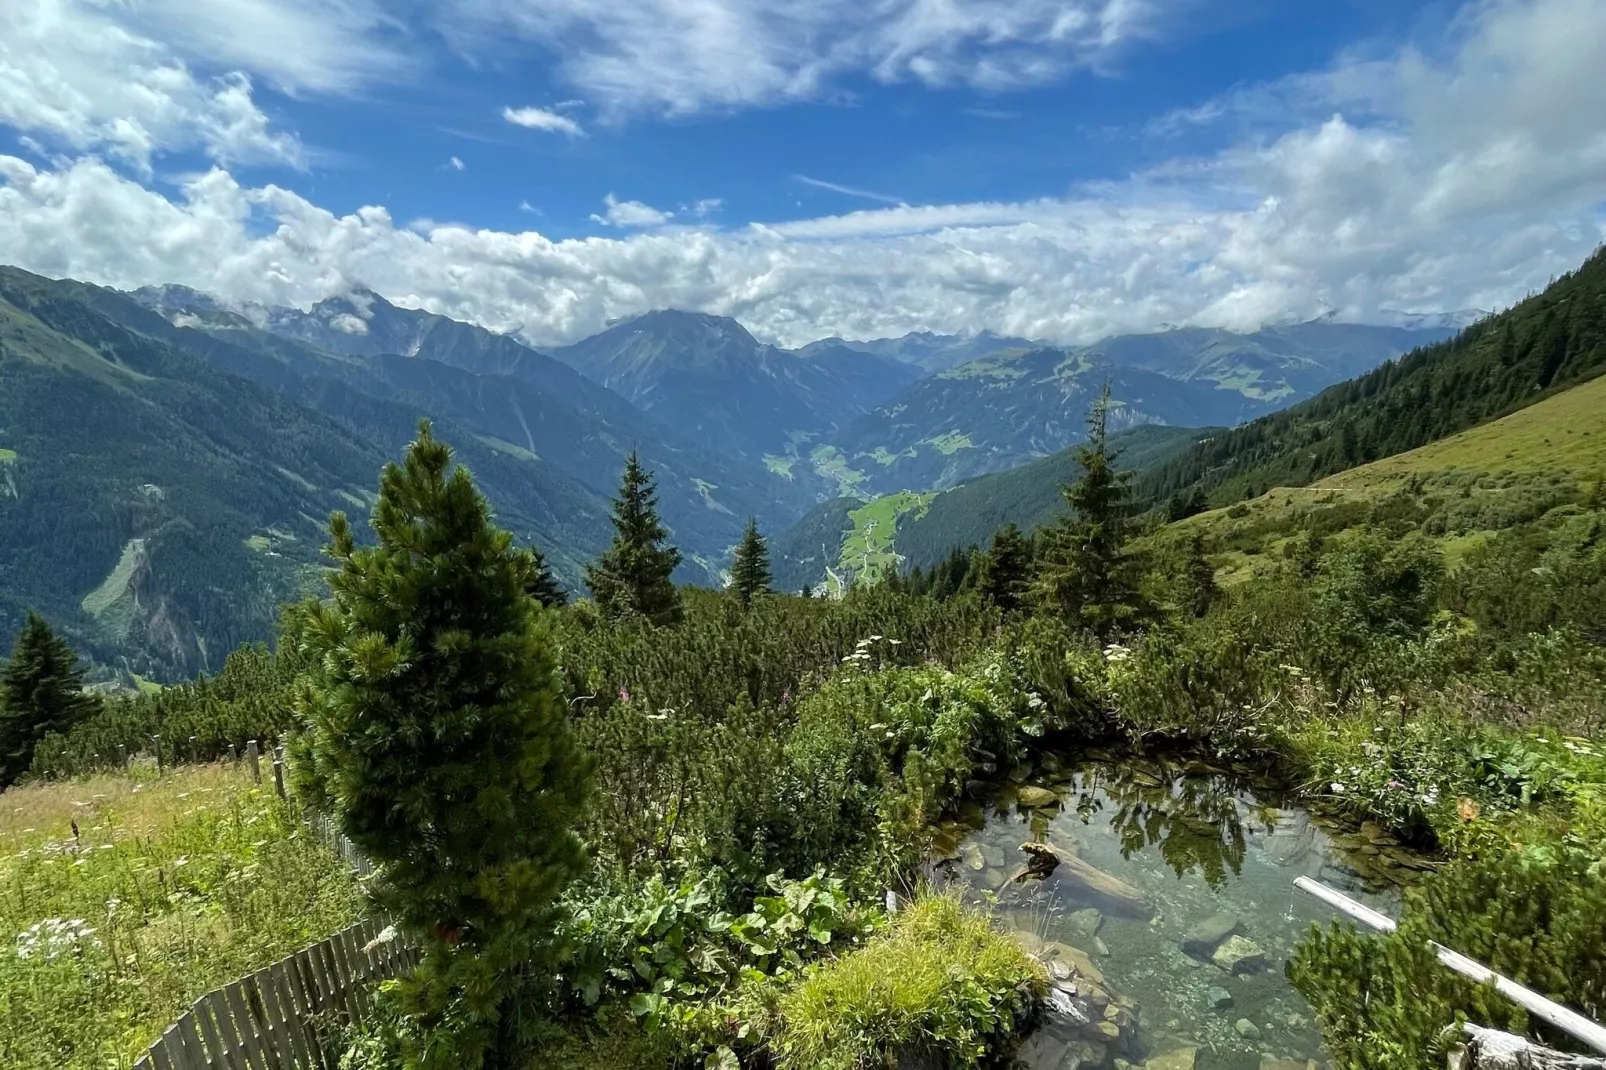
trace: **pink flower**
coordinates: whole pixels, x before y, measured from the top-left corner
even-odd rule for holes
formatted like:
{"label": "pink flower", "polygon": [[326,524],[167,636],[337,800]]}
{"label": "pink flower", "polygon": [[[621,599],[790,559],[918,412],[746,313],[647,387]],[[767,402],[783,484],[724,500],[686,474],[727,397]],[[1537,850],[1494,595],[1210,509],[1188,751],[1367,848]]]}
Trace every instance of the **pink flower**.
{"label": "pink flower", "polygon": [[621,686],[618,692],[620,701],[628,703],[631,699],[631,696],[629,692],[625,687]]}

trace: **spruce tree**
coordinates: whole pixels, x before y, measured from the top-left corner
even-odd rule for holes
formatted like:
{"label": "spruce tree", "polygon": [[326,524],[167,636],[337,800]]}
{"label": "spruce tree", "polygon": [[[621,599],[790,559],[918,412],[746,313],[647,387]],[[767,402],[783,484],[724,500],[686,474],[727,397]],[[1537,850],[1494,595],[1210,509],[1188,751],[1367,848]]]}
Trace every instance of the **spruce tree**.
{"label": "spruce tree", "polygon": [[1088,416],[1088,439],[1075,453],[1084,473],[1078,481],[1061,489],[1069,510],[1044,532],[1036,589],[1040,601],[1071,623],[1078,624],[1105,638],[1142,617],[1146,608],[1137,588],[1136,563],[1127,550],[1128,531],[1132,513],[1130,474],[1116,471],[1107,433],[1111,394],[1106,386]]}
{"label": "spruce tree", "polygon": [[554,965],[559,893],[586,863],[576,829],[588,784],[589,764],[575,742],[555,674],[549,616],[529,594],[537,576],[534,556],[493,525],[486,502],[425,421],[401,464],[386,465],[371,523],[378,543],[359,547],[344,514],[331,517],[331,599],[296,608],[296,633],[307,668],[297,683],[296,709],[306,726],[293,768],[297,789],[327,813],[376,865],[375,898],[422,950],[420,965],[398,986],[404,1065],[420,1068],[476,1067],[527,1044],[533,1023],[517,1012],[522,983]]}
{"label": "spruce tree", "polygon": [[1030,547],[1017,525],[1012,522],[995,532],[986,559],[981,584],[982,593],[1004,612],[1012,612],[1020,607],[1029,584]]}
{"label": "spruce tree", "polygon": [[1195,531],[1188,541],[1184,563],[1185,604],[1194,617],[1203,617],[1220,598],[1222,592],[1215,578],[1215,569],[1205,554],[1202,535]]}
{"label": "spruce tree", "polygon": [[620,491],[614,502],[612,522],[617,533],[612,544],[585,572],[586,583],[603,613],[613,619],[634,614],[660,625],[678,623],[683,613],[680,596],[670,577],[682,558],[679,550],[665,544],[667,534],[658,515],[654,478],[642,466],[634,449],[627,459]]}
{"label": "spruce tree", "polygon": [[543,606],[549,608],[561,606],[567,603],[568,595],[566,591],[553,575],[544,557],[538,550],[531,548],[529,552],[532,560],[533,577],[526,592]]}
{"label": "spruce tree", "polygon": [[730,586],[737,594],[744,609],[749,608],[754,597],[771,589],[772,577],[766,541],[758,530],[755,518],[750,517],[733,557]]}
{"label": "spruce tree", "polygon": [[100,708],[100,701],[83,690],[83,674],[77,667],[78,656],[37,613],[29,612],[9,662],[0,674],[0,789],[10,784],[30,768],[37,743],[51,732],[63,733],[76,724],[94,715]]}

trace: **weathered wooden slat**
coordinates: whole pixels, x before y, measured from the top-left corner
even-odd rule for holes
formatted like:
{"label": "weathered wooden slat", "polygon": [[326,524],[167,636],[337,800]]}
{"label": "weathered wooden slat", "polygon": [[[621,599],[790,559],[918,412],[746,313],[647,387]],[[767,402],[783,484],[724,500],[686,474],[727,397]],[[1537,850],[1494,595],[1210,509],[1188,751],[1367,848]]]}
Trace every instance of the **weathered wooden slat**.
{"label": "weathered wooden slat", "polygon": [[164,1032],[160,1045],[173,1070],[204,1070],[192,1062],[185,1048],[177,1023]]}
{"label": "weathered wooden slat", "polygon": [[288,1049],[296,1066],[312,1068],[318,1065],[303,1028],[303,1020],[297,1005],[287,967],[282,961],[265,971],[278,1004],[280,1043]]}
{"label": "weathered wooden slat", "polygon": [[179,1039],[185,1051],[185,1058],[196,1067],[203,1068],[210,1066],[211,1062],[207,1049],[199,1033],[193,1013],[186,1012],[175,1024],[178,1031]]}
{"label": "weathered wooden slat", "polygon": [[249,1065],[243,1054],[241,1035],[234,1021],[234,1015],[221,990],[212,990],[198,1003],[207,1009],[214,1024],[217,1036],[222,1046],[221,1059],[217,1064],[220,1070],[249,1070]]}
{"label": "weathered wooden slat", "polygon": [[297,1055],[308,1067],[319,1068],[323,1065],[322,1054],[314,1032],[310,1025],[308,1011],[298,975],[292,959],[288,958],[272,967],[288,1017],[287,1031],[290,1042]]}
{"label": "weathered wooden slat", "polygon": [[361,1020],[361,1009],[355,996],[354,989],[355,973],[344,938],[347,934],[343,933],[329,941],[327,945],[337,964],[336,969],[340,982],[338,995],[341,1007],[351,1021]]}
{"label": "weathered wooden slat", "polygon": [[274,1020],[276,1003],[265,989],[261,972],[242,978],[241,985],[256,1025],[263,1059],[271,1070],[295,1070],[280,1043],[281,1032]]}
{"label": "weathered wooden slat", "polygon": [[240,1052],[243,1060],[251,1070],[270,1070],[261,1052],[261,1046],[254,1019],[247,1002],[240,982],[234,982],[224,987],[223,993],[231,1012],[240,1040]]}
{"label": "weathered wooden slat", "polygon": [[197,1028],[208,1054],[208,1066],[215,1067],[226,1066],[228,1048],[217,1028],[207,998],[203,996],[194,1003],[187,1015],[193,1021]]}
{"label": "weathered wooden slat", "polygon": [[147,1054],[155,1070],[176,1070],[166,1042],[165,1034],[153,1043]]}

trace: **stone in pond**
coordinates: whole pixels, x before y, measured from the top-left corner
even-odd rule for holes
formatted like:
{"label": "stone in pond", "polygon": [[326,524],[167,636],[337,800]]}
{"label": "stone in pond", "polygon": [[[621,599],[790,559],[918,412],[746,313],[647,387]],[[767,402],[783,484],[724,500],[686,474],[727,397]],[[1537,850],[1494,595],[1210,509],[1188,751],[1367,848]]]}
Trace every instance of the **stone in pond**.
{"label": "stone in pond", "polygon": [[1061,963],[1071,968],[1077,976],[1090,980],[1101,987],[1104,982],[1102,973],[1085,952],[1061,942],[1044,943],[1040,957],[1049,964],[1051,971],[1056,963]]}
{"label": "stone in pond", "polygon": [[1093,953],[1102,957],[1106,957],[1110,955],[1110,950],[1100,937],[1094,936],[1089,945]]}
{"label": "stone in pond", "polygon": [[1234,1023],[1234,1030],[1238,1035],[1247,1040],[1258,1040],[1261,1034],[1259,1028],[1247,1018],[1241,1018]]}
{"label": "stone in pond", "polygon": [[985,858],[979,846],[973,843],[966,843],[961,845],[959,849],[960,857],[968,868],[973,871],[982,871],[986,866]]}
{"label": "stone in pond", "polygon": [[1068,931],[1075,938],[1090,940],[1097,935],[1103,921],[1103,915],[1098,909],[1089,907],[1077,910],[1068,914],[1065,919]]}
{"label": "stone in pond", "polygon": [[1196,1070],[1198,1048],[1189,1046],[1180,1048],[1150,1058],[1144,1064],[1144,1070]]}
{"label": "stone in pond", "polygon": [[1231,1007],[1234,1001],[1230,992],[1221,986],[1211,986],[1207,992],[1207,1000],[1212,1009],[1219,1010]]}
{"label": "stone in pond", "polygon": [[1235,974],[1251,973],[1265,969],[1267,965],[1267,959],[1265,951],[1251,940],[1241,935],[1236,935],[1227,939],[1212,956],[1212,961],[1223,970]]}
{"label": "stone in pond", "polygon": [[995,844],[983,843],[980,848],[987,866],[993,868],[1002,868],[1005,864],[1005,855],[1002,849]]}
{"label": "stone in pond", "polygon": [[1037,786],[1027,785],[1018,788],[1017,799],[1020,806],[1027,808],[1049,807],[1059,803],[1059,796],[1052,790]]}
{"label": "stone in pond", "polygon": [[1044,945],[1042,938],[1034,931],[1029,929],[1019,928],[1010,934],[1019,947],[1027,954],[1036,957],[1042,952]]}
{"label": "stone in pond", "polygon": [[1181,947],[1186,954],[1201,958],[1209,958],[1227,938],[1242,933],[1242,922],[1238,917],[1227,912],[1218,912],[1192,926],[1182,938]]}

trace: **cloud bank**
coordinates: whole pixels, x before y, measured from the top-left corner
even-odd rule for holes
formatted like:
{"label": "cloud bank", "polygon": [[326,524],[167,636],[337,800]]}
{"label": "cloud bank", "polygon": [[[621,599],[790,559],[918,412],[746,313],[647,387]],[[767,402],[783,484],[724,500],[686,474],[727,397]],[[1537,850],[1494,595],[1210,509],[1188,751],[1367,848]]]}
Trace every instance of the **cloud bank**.
{"label": "cloud bank", "polygon": [[[115,107],[66,113],[99,116],[74,145],[84,153],[45,164],[0,155],[0,250],[25,268],[126,286],[173,280],[238,298],[304,305],[361,282],[401,301],[554,344],[591,333],[617,317],[663,306],[735,315],[761,336],[789,345],[832,334],[856,337],[980,329],[1071,342],[1180,323],[1241,328],[1326,314],[1364,321],[1391,310],[1435,311],[1499,307],[1577,264],[1606,237],[1606,82],[1596,75],[1606,54],[1606,6],[1590,0],[1481,0],[1466,8],[1442,50],[1338,60],[1330,68],[1203,103],[1159,125],[1221,125],[1232,132],[1231,147],[1207,157],[1179,160],[1131,178],[1027,202],[875,207],[838,216],[729,227],[610,196],[599,219],[630,233],[567,240],[454,225],[402,227],[378,207],[338,215],[287,189],[242,183],[219,148],[217,166],[166,195],[106,161],[140,153],[112,135]],[[205,140],[207,126],[179,124],[167,136]],[[685,101],[717,98],[718,74],[702,90],[683,92]],[[1085,25],[1066,39],[1092,40]]]}

